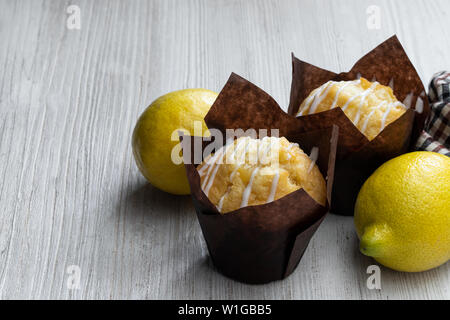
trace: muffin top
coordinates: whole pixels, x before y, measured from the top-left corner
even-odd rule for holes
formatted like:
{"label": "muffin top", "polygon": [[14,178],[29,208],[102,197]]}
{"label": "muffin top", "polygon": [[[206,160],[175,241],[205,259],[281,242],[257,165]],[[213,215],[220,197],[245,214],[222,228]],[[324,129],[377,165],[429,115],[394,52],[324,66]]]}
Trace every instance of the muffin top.
{"label": "muffin top", "polygon": [[311,92],[309,96],[303,101],[297,113],[297,117],[329,110],[340,106],[346,115],[360,131],[370,140],[374,139],[385,127],[396,120],[404,114],[407,108],[402,103],[398,101],[390,87],[382,85],[377,82],[371,82],[362,78],[352,81],[329,81]]}
{"label": "muffin top", "polygon": [[315,162],[319,151],[317,147],[312,149],[311,158],[302,151],[297,144],[289,142],[286,138],[266,137],[259,139],[255,139],[248,137],[242,137],[226,145],[213,154],[207,157],[197,168],[201,181],[201,187],[204,192],[221,213],[226,213],[247,206],[264,204],[278,199],[292,192],[302,188],[317,202],[325,207],[326,201],[326,186],[325,181]]}

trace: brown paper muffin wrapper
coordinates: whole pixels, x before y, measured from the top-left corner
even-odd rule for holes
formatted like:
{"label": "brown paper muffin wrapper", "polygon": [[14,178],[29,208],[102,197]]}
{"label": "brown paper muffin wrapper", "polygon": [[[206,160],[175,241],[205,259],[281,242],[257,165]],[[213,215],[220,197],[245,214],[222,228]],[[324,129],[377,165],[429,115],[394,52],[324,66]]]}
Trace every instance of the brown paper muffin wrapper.
{"label": "brown paper muffin wrapper", "polygon": [[313,147],[319,147],[319,155],[316,162],[323,176],[327,178],[327,206],[321,206],[302,189],[298,190],[272,202],[262,205],[244,207],[222,215],[218,211],[201,189],[200,179],[194,160],[194,147],[200,145],[203,151],[208,142],[202,142],[200,137],[181,136],[184,161],[198,219],[212,260],[217,269],[226,276],[246,283],[259,284],[281,279],[291,274],[298,264],[311,238],[328,211],[332,188],[338,135],[338,126],[333,126],[308,132],[301,132],[303,120],[287,115],[269,95],[251,83],[233,73],[207,115],[205,120],[209,129],[219,129],[224,135],[227,129],[268,129],[279,129],[279,137],[283,136],[293,143],[298,143],[307,155]]}
{"label": "brown paper muffin wrapper", "polygon": [[312,115],[300,116],[311,123],[308,130],[317,129],[330,126],[334,124],[339,126],[339,138],[333,190],[333,200],[331,212],[343,215],[353,215],[355,202],[359,191],[365,181],[380,165],[389,160],[412,149],[414,144],[424,127],[424,123],[430,112],[428,100],[425,95],[425,89],[417,73],[396,36],[394,36],[384,42],[360,59],[349,72],[337,74],[320,68],[298,59],[292,54],[293,73],[288,113],[295,117],[300,105],[311,91],[330,80],[339,81],[353,80],[361,76],[369,80],[375,80],[384,85],[392,84],[395,97],[410,107],[399,119],[389,125],[373,140],[369,141],[346,116],[340,107]]}

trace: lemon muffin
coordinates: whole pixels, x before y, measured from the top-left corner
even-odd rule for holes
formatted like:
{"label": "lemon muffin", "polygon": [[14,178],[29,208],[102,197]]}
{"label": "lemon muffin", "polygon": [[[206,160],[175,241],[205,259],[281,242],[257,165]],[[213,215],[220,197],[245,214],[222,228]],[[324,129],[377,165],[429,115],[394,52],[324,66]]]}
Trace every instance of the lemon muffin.
{"label": "lemon muffin", "polygon": [[278,199],[292,192],[302,188],[317,202],[324,206],[326,202],[326,186],[324,178],[315,163],[319,150],[315,147],[311,152],[311,158],[302,151],[297,144],[291,143],[285,138],[267,137],[260,139],[255,139],[248,137],[242,137],[226,145],[208,157],[197,168],[200,176],[202,190],[222,214],[247,206],[264,204]]}
{"label": "lemon muffin", "polygon": [[391,88],[387,86],[382,85],[377,82],[371,82],[361,77],[360,79],[352,81],[329,81],[311,92],[309,96],[303,101],[297,113],[297,117],[329,110],[340,106],[346,115],[361,132],[370,140],[374,139],[385,127],[399,118],[406,112],[407,108],[400,102],[396,98]]}

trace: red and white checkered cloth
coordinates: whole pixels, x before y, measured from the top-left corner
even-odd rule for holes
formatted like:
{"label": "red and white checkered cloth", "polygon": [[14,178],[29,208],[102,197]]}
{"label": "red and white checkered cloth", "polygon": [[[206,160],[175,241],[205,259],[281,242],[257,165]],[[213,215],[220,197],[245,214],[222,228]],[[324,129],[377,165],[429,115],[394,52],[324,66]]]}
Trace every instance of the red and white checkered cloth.
{"label": "red and white checkered cloth", "polygon": [[433,151],[450,156],[450,72],[446,71],[442,71],[434,75],[430,83],[428,96],[431,108],[431,113],[423,131],[416,144],[417,150]]}

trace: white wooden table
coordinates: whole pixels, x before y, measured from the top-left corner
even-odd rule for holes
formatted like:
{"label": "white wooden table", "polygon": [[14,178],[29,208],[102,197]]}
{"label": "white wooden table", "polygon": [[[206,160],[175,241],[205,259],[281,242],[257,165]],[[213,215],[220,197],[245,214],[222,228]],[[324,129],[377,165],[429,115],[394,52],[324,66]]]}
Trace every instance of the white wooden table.
{"label": "white wooden table", "polygon": [[[359,253],[352,218],[329,215],[314,237],[297,270],[287,280],[260,286],[245,285],[225,278],[212,268],[190,198],[172,196],[159,191],[148,185],[134,164],[130,143],[132,130],[139,115],[154,98],[173,90],[191,87],[204,87],[219,91],[232,71],[249,79],[271,94],[282,106],[287,107],[291,70],[290,53],[317,65],[336,71],[347,71],[359,57],[393,34],[397,34],[426,85],[434,72],[450,67],[450,31],[449,27],[450,1],[407,0],[403,1],[350,0],[344,1],[181,0],[177,1],[57,0],[0,0],[0,297],[4,299],[22,298],[93,299],[215,298],[288,299],[385,299],[450,298],[450,263],[428,272],[413,274],[400,273],[381,268],[382,290],[368,290],[366,268],[375,262]],[[380,10],[380,29],[368,29],[366,8],[375,4]],[[76,29],[75,11],[66,11],[71,4],[80,8],[80,29]]]}

